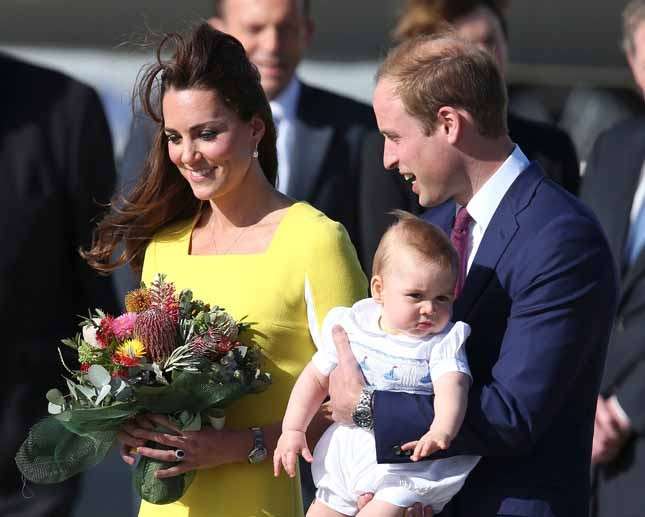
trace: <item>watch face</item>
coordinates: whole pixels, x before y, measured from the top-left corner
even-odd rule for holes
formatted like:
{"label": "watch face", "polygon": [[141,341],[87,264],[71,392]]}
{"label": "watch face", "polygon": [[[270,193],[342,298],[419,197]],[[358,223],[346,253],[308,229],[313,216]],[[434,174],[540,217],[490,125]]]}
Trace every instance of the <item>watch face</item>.
{"label": "watch face", "polygon": [[248,458],[250,463],[255,464],[259,463],[265,460],[268,454],[266,447],[257,447],[252,450],[249,454]]}

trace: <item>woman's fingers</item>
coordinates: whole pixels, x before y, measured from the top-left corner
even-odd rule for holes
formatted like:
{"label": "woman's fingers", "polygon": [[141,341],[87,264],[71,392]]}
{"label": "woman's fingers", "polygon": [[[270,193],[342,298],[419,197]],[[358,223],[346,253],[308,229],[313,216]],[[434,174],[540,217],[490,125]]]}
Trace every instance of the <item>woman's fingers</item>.
{"label": "woman's fingers", "polygon": [[126,464],[130,465],[134,464],[136,460],[133,455],[133,451],[137,448],[133,449],[131,446],[121,443],[119,447],[119,453],[121,458]]}
{"label": "woman's fingers", "polygon": [[162,479],[174,477],[190,471],[195,469],[191,467],[184,462],[183,462],[176,465],[166,469],[159,469],[155,474],[156,479]]}

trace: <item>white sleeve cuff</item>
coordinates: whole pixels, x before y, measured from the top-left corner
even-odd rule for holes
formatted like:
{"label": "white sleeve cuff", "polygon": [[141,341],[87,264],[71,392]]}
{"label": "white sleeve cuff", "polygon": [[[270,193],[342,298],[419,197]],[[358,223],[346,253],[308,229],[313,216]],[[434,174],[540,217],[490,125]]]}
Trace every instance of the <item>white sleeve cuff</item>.
{"label": "white sleeve cuff", "polygon": [[314,366],[321,374],[328,377],[331,372],[336,366],[336,361],[329,357],[322,351],[316,351],[312,357],[311,361]]}

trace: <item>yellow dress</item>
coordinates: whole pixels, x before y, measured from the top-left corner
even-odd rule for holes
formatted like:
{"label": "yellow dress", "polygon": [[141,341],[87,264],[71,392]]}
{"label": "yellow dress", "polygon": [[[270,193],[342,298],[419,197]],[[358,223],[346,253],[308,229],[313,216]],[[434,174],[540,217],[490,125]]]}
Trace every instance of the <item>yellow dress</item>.
{"label": "yellow dress", "polygon": [[[261,394],[247,396],[226,410],[227,426],[238,429],[268,425],[282,419],[294,382],[315,351],[313,339],[327,312],[335,306],[349,306],[366,295],[367,283],[345,229],[305,203],[296,203],[289,207],[277,228],[269,246],[264,253],[235,255],[188,255],[192,226],[190,221],[175,225],[157,235],[147,248],[142,279],[148,284],[156,272],[165,273],[178,289],[191,288],[196,298],[222,306],[237,319],[244,317],[252,326],[255,341],[262,349],[265,359],[265,369],[272,374],[272,385]],[[298,517],[303,513],[298,479],[289,479],[284,473],[277,479],[273,477],[271,457],[257,465],[237,463],[200,471],[182,499],[170,505],[155,505],[143,502],[139,515],[147,517]]]}

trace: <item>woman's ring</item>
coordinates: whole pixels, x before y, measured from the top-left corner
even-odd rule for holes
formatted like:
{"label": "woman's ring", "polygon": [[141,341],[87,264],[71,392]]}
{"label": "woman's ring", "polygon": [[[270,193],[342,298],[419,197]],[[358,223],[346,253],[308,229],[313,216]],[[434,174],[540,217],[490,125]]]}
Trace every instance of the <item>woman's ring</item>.
{"label": "woman's ring", "polygon": [[178,462],[182,461],[185,457],[185,451],[182,449],[176,449],[174,452],[175,460]]}

